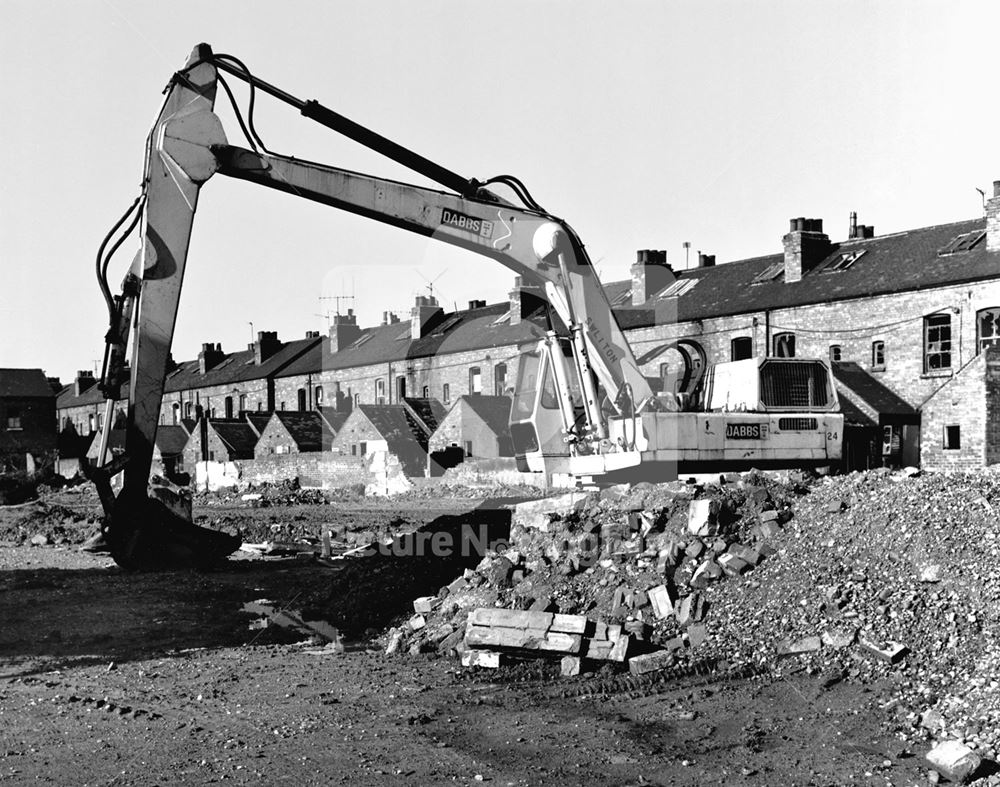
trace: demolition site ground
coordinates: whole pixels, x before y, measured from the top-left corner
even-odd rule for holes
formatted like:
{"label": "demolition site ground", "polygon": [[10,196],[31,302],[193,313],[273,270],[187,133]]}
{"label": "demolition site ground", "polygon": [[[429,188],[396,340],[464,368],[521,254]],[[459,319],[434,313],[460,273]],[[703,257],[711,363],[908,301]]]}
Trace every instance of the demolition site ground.
{"label": "demolition site ground", "polygon": [[[534,556],[523,528],[512,522],[512,504],[532,495],[525,490],[422,490],[384,501],[291,489],[195,498],[196,522],[242,533],[247,547],[214,572],[125,573],[107,555],[79,549],[99,528],[97,499],[87,486],[44,491],[38,501],[0,510],[0,783],[130,785],[227,783],[601,785],[757,784],[762,785],[926,784],[939,777],[923,757],[936,739],[960,739],[985,757],[975,776],[981,784],[1000,784],[993,768],[1000,706],[993,641],[997,614],[995,572],[994,502],[1000,506],[1000,482],[988,476],[952,479],[871,473],[799,484],[735,481],[727,486],[624,490],[584,501],[549,524],[555,542],[598,521],[606,528],[630,512],[659,511],[658,522],[645,533],[647,556],[677,536],[676,514],[689,498],[711,496],[732,514],[725,542],[750,541],[749,527],[772,509],[785,521],[760,566],[696,586],[705,597],[706,642],[677,651],[669,669],[634,675],[625,664],[595,661],[574,677],[560,675],[560,661],[525,652],[505,654],[499,670],[463,666],[457,655],[469,605],[525,609],[542,598],[558,611],[629,621],[639,646],[659,647],[677,624],[650,615],[644,590],[657,559],[619,553],[585,568],[557,554]],[[909,646],[904,660],[873,658],[856,644],[880,634]],[[803,636],[848,629],[855,644],[801,646]],[[720,552],[718,540],[686,535],[681,552]],[[438,548],[415,549],[414,532],[438,534]],[[686,586],[694,564],[677,557],[677,586]],[[414,616],[414,598],[434,597],[432,613]],[[496,550],[479,552],[483,533]]]}

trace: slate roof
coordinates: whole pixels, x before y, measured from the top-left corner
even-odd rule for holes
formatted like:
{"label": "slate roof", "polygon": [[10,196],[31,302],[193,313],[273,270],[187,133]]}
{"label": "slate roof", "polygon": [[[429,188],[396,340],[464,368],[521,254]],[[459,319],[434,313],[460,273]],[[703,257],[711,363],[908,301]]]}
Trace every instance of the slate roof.
{"label": "slate roof", "polygon": [[263,411],[244,411],[241,413],[259,437],[263,432],[271,418],[272,413]]}
{"label": "slate roof", "polygon": [[459,400],[480,416],[493,432],[498,435],[503,435],[509,433],[509,419],[511,407],[511,398],[506,396],[482,396],[462,395]]}
{"label": "slate roof", "polygon": [[232,458],[252,459],[254,455],[254,448],[259,438],[247,421],[210,419],[209,424],[227,448]]}
{"label": "slate roof", "polygon": [[[857,298],[997,278],[1000,274],[1000,252],[987,252],[985,237],[968,251],[939,256],[939,251],[961,234],[985,230],[985,218],[970,220],[905,231],[866,239],[855,239],[832,243],[830,253],[798,282],[786,283],[781,275],[770,281],[755,284],[753,280],[771,266],[783,262],[783,253],[679,272],[678,279],[696,281],[695,286],[676,299],[679,320],[684,321]],[[642,306],[616,309],[622,328],[651,325],[653,316],[652,306],[657,302],[657,292]],[[843,253],[854,251],[865,252],[845,270],[826,272],[822,270]],[[614,282],[606,286],[606,291],[619,292],[631,282]]]}
{"label": "slate roof", "polygon": [[357,341],[337,352],[331,352],[329,337],[324,337],[321,343],[281,370],[280,377],[310,374],[325,370],[343,369],[394,361],[512,345],[535,340],[544,336],[544,331],[535,321],[523,320],[512,327],[506,317],[510,303],[504,302],[443,315],[424,337],[411,341],[409,321],[363,329]]}
{"label": "slate roof", "polygon": [[429,433],[433,433],[447,414],[447,410],[441,402],[432,398],[425,398],[405,397],[404,402],[410,408],[412,412],[427,429]]}
{"label": "slate roof", "polygon": [[322,407],[318,410],[333,434],[338,433],[350,414],[350,411],[339,411],[331,407]]}
{"label": "slate roof", "polygon": [[162,457],[171,457],[176,456],[182,453],[187,443],[190,434],[182,425],[162,425],[157,428],[155,443]]}
{"label": "slate roof", "polygon": [[[881,422],[908,423],[919,423],[919,416],[917,410],[887,387],[856,362],[832,362],[832,370],[839,387],[846,387],[850,392],[849,397],[858,399],[859,408],[869,416],[878,414]],[[847,397],[841,396],[842,403]]]}
{"label": "slate roof", "polygon": [[386,440],[389,451],[398,457],[408,475],[420,474],[426,462],[429,434],[425,433],[412,416],[408,413],[403,405],[379,405],[361,404],[356,407],[368,419],[379,434]]}
{"label": "slate roof", "polygon": [[269,377],[273,375],[299,356],[320,343],[321,339],[317,337],[286,342],[271,356],[258,366],[254,361],[254,349],[249,349],[227,354],[219,363],[202,375],[198,360],[188,361],[178,364],[177,368],[166,376],[165,393],[169,393],[211,386],[226,385]]}
{"label": "slate roof", "polygon": [[300,451],[321,451],[324,447],[329,447],[334,435],[329,426],[319,413],[314,411],[275,411],[272,418],[280,421]]}
{"label": "slate roof", "polygon": [[55,395],[51,386],[42,369],[0,368],[0,397],[51,398]]}

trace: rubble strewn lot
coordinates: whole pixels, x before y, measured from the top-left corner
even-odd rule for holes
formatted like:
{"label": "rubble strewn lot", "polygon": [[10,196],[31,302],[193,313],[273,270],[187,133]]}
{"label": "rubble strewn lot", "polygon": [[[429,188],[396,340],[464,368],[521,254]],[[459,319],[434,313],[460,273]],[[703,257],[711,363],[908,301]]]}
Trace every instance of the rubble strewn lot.
{"label": "rubble strewn lot", "polygon": [[[161,784],[168,772],[179,782],[251,781],[286,773],[301,779],[379,783],[407,774],[418,783],[453,781],[540,784],[612,783],[923,784],[946,778],[1000,785],[993,763],[1000,745],[1000,653],[997,649],[1000,475],[943,475],[875,471],[816,480],[785,474],[729,476],[726,483],[635,485],[528,500],[507,488],[488,500],[468,489],[416,487],[400,499],[373,501],[354,492],[338,497],[288,486],[194,498],[198,522],[244,533],[244,540],[285,546],[267,555],[246,551],[213,573],[123,574],[104,556],[75,551],[97,528],[97,502],[87,487],[48,493],[38,503],[0,511],[0,641],[0,781],[59,780],[57,767],[85,753],[92,764],[80,783]],[[288,629],[240,611],[247,605],[296,622]]]}

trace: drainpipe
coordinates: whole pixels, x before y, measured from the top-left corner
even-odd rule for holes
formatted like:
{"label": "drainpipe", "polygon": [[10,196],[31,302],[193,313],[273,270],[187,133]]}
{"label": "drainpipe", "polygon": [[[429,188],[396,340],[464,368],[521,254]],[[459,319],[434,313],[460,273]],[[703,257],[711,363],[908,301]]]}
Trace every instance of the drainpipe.
{"label": "drainpipe", "polygon": [[771,356],[771,333],[770,310],[764,310],[765,328],[765,334],[764,338],[765,342],[765,350],[764,357],[766,358]]}

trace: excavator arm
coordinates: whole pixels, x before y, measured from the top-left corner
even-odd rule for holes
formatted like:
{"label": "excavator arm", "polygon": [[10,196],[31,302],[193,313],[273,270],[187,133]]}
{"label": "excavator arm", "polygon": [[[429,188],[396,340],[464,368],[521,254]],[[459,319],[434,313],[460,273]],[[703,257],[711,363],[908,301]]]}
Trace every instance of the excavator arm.
{"label": "excavator arm", "polygon": [[[503,176],[494,180],[511,185],[526,206],[512,204],[478,182],[464,178],[368,130],[313,101],[303,101],[252,76],[235,58],[214,55],[209,46],[201,43],[167,87],[164,103],[147,140],[141,219],[141,247],[119,296],[107,296],[112,313],[102,386],[112,404],[120,388],[130,324],[134,320],[123,486],[115,498],[105,476],[121,468],[116,462],[95,473],[109,520],[108,534],[116,561],[133,568],[160,564],[165,553],[181,564],[214,559],[237,547],[230,537],[195,527],[159,510],[147,491],[158,420],[193,221],[201,186],[216,172],[326,204],[490,257],[522,276],[526,283],[542,287],[559,323],[553,333],[571,348],[572,361],[581,384],[586,426],[574,439],[588,443],[586,451],[596,453],[612,448],[607,439],[607,409],[628,417],[656,401],[618,324],[582,243],[566,223],[542,210],[515,179]],[[247,81],[251,87],[277,97],[312,118],[452,189],[452,193],[380,178],[270,153],[262,147],[250,122],[250,150],[229,145],[214,107],[220,69]],[[99,464],[103,468],[108,448],[104,439]]]}

